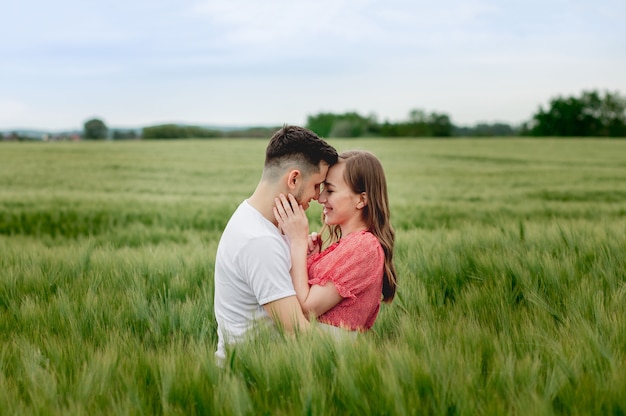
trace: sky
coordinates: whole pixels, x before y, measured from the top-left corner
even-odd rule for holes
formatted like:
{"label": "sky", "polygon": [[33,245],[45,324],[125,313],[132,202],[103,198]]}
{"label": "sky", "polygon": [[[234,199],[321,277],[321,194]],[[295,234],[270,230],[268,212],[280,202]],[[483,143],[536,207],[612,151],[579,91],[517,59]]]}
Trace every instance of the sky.
{"label": "sky", "polygon": [[111,128],[136,128],[168,123],[229,126],[278,126],[286,123],[304,125],[308,116],[323,112],[342,113],[352,111],[384,121],[397,122],[407,120],[412,109],[447,114],[455,125],[502,122],[516,125],[527,120],[556,96],[579,96],[586,90],[617,92],[626,96],[626,0],[528,0],[521,2],[497,0],[218,0],[6,0],[0,9],[0,130],[28,128],[50,130],[82,129],[85,120],[100,118]]}

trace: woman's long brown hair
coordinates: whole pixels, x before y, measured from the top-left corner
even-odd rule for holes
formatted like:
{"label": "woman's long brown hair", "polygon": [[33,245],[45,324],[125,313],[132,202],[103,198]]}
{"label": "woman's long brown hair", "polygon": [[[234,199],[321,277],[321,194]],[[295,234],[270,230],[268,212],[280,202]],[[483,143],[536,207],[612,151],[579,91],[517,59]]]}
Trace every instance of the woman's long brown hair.
{"label": "woman's long brown hair", "polygon": [[[383,301],[388,303],[392,301],[395,295],[397,284],[397,274],[393,260],[395,233],[390,221],[390,214],[386,179],[382,165],[378,158],[370,152],[357,150],[343,152],[339,156],[339,162],[345,163],[344,178],[346,182],[356,194],[366,193],[367,199],[367,204],[362,211],[363,218],[367,225],[369,231],[377,237],[383,249],[385,258],[382,293]],[[324,225],[321,232],[322,236],[329,232],[324,245],[331,244],[341,238],[341,231],[338,225],[328,226]]]}

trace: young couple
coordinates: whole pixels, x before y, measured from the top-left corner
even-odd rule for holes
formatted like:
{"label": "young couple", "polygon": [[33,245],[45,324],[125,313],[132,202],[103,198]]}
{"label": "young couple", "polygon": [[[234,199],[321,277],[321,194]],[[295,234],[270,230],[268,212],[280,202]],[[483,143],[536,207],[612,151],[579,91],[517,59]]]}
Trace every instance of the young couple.
{"label": "young couple", "polygon": [[[394,233],[390,223],[386,181],[380,161],[369,152],[353,151],[337,154],[336,150],[311,131],[297,126],[285,126],[272,136],[266,150],[265,164],[260,181],[252,195],[241,203],[230,219],[221,237],[216,254],[214,306],[218,329],[218,343],[216,355],[219,361],[224,360],[226,345],[240,341],[257,322],[273,322],[288,331],[305,330],[309,327],[309,318],[313,317],[323,324],[351,331],[369,330],[377,317],[381,300],[389,302],[394,298],[396,287],[396,273],[393,261]],[[309,233],[305,211],[313,198],[324,206],[324,226],[319,236]]]}

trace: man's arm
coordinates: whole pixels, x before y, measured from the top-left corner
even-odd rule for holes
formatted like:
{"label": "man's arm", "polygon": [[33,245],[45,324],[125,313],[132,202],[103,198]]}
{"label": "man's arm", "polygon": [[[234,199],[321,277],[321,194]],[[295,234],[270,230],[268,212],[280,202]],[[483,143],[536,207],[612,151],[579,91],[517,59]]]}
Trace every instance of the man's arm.
{"label": "man's arm", "polygon": [[310,324],[303,314],[301,307],[296,297],[297,296],[290,296],[262,305],[268,314],[273,320],[278,327],[283,329],[289,333],[294,333],[298,331],[305,331],[309,329]]}

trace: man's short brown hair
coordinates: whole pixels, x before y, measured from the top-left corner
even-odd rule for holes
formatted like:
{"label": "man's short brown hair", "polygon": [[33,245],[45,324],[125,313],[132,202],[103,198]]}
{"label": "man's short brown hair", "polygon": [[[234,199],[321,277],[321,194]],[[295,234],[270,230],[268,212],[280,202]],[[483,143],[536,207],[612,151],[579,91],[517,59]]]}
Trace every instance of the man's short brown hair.
{"label": "man's short brown hair", "polygon": [[272,136],[266,149],[265,168],[270,168],[282,165],[288,161],[293,161],[299,165],[306,164],[302,168],[307,171],[318,171],[321,160],[325,162],[330,166],[336,163],[338,159],[338,155],[336,150],[312,131],[298,126],[285,125]]}

